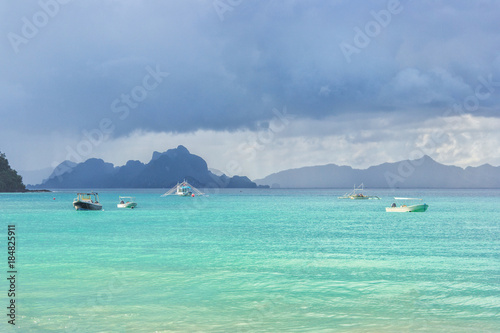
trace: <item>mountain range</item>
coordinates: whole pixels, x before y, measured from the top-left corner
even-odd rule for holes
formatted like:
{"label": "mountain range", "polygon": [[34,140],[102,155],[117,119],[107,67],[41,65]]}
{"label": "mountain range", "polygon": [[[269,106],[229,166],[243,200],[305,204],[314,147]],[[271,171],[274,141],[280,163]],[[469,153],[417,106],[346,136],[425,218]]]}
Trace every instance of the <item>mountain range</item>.
{"label": "mountain range", "polygon": [[364,169],[355,169],[349,166],[341,166],[334,164],[312,166],[286,170],[252,181],[244,176],[229,177],[214,169],[208,169],[207,163],[199,156],[192,154],[183,145],[162,153],[154,151],[151,160],[146,164],[136,160],[129,160],[125,165],[117,167],[100,159],[92,158],[78,164],[68,161],[62,162],[42,184],[28,187],[36,189],[45,188],[170,188],[184,179],[196,187],[243,188],[269,187],[278,188],[349,188],[356,184],[363,183],[366,187],[377,188],[500,188],[500,168],[486,164],[476,167],[460,167],[440,164],[427,155],[415,160],[405,160],[393,163],[385,163]]}
{"label": "mountain range", "polygon": [[130,160],[123,166],[117,167],[100,159],[92,158],[78,164],[69,161],[65,161],[55,168],[50,177],[44,180],[41,184],[29,187],[36,188],[166,188],[172,187],[185,179],[195,187],[208,188],[256,188],[256,184],[246,177],[242,176],[229,177],[225,175],[218,176],[208,170],[207,163],[200,157],[191,153],[182,145],[174,149],[170,149],[162,153],[154,151],[150,162],[146,164],[136,160]]}
{"label": "mountain range", "polygon": [[291,169],[272,174],[262,179],[253,180],[259,185],[268,184],[273,188],[349,188],[356,184],[363,183],[366,187],[377,188],[500,188],[500,167],[496,167],[486,164],[476,167],[466,167],[465,169],[455,166],[442,165],[426,155],[419,159],[413,160],[405,160],[394,163],[385,163],[364,169],[355,169],[349,166],[340,166],[332,164]]}

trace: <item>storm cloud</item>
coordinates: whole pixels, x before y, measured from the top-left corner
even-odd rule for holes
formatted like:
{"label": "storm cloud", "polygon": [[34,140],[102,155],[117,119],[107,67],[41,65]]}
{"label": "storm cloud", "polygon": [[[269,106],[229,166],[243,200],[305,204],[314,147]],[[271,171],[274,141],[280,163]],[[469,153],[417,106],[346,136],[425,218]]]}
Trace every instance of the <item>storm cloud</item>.
{"label": "storm cloud", "polygon": [[[272,109],[285,107],[298,124],[349,116],[353,121],[343,123],[354,130],[359,119],[384,117],[407,123],[409,118],[432,119],[469,115],[499,118],[500,86],[500,38],[498,22],[500,3],[496,1],[320,1],[270,1],[188,0],[184,1],[96,0],[83,1],[41,0],[21,2],[2,2],[0,26],[0,96],[1,100],[0,149],[14,153],[15,149],[7,144],[8,138],[19,138],[18,142],[43,137],[51,148],[54,140],[78,141],[90,131],[108,129],[109,140],[123,139],[137,133],[174,133],[260,131],[274,117]],[[58,145],[57,152],[48,152],[52,160],[63,159],[65,154]],[[309,128],[302,136],[315,135],[316,129]]]}

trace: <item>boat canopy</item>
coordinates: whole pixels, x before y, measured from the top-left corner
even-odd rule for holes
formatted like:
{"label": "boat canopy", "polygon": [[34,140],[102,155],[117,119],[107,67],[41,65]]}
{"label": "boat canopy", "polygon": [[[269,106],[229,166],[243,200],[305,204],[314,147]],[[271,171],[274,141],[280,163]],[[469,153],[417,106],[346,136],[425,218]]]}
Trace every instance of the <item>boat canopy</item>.
{"label": "boat canopy", "polygon": [[88,193],[77,193],[77,199],[82,200],[92,200],[94,198],[97,202],[98,198],[98,193],[96,192],[92,192]]}

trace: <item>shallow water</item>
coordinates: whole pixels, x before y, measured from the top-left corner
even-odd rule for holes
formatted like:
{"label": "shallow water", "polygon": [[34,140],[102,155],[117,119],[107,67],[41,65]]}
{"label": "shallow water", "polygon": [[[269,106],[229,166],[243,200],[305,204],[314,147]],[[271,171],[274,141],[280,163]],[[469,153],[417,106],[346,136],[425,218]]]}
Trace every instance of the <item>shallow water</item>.
{"label": "shallow water", "polygon": [[[336,198],[350,190],[211,190],[208,197],[159,197],[165,190],[100,190],[100,198],[105,210],[96,212],[76,211],[71,207],[76,191],[16,194],[0,194],[0,215],[2,239],[6,238],[8,224],[16,224],[16,292],[16,328],[22,332],[410,332],[416,331],[431,332],[498,332],[500,327],[500,261],[499,190],[373,190],[368,194],[381,196],[381,200],[340,200]],[[426,213],[385,213],[394,196],[422,197],[430,207]],[[132,210],[116,209],[119,194],[136,196],[138,208]],[[4,278],[1,302],[8,306],[7,282]],[[4,315],[0,330],[12,329]],[[7,272],[7,259],[5,254],[4,267]]]}

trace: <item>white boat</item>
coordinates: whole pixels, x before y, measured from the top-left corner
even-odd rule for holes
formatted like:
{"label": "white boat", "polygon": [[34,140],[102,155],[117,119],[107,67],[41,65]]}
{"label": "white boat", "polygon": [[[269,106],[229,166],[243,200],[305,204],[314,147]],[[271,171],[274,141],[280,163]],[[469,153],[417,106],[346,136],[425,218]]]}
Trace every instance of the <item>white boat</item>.
{"label": "white boat", "polygon": [[376,199],[381,199],[377,196],[372,196],[366,195],[362,192],[364,192],[364,186],[362,182],[357,188],[354,184],[354,188],[351,192],[344,194],[345,195],[337,198],[342,199],[350,199],[357,200]]}
{"label": "white boat", "polygon": [[119,196],[119,202],[117,205],[118,208],[128,208],[132,209],[136,207],[137,205],[137,204],[134,197],[124,196]]}
{"label": "white boat", "polygon": [[423,201],[421,200],[423,199],[415,198],[393,198],[396,200],[404,201],[406,202],[399,206],[395,203],[393,203],[391,207],[386,207],[386,212],[424,212],[428,209],[428,205],[424,203],[415,203],[411,204],[407,202]]}
{"label": "white boat", "polygon": [[175,186],[161,196],[175,195],[173,194],[180,196],[189,196],[194,197],[196,193],[196,195],[201,195],[205,194],[203,193],[199,190],[184,180],[182,183],[177,183],[176,186]]}
{"label": "white boat", "polygon": [[176,188],[176,195],[181,196],[190,196],[194,193],[192,193],[192,188],[187,182],[183,182],[183,183],[177,185]]}
{"label": "white boat", "polygon": [[74,208],[77,210],[102,210],[102,206],[99,202],[99,200],[98,193],[94,192],[89,192],[91,193],[77,193],[77,198],[74,199],[73,204]]}

